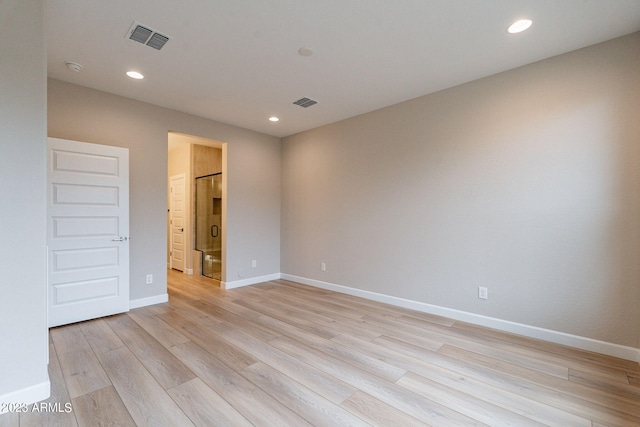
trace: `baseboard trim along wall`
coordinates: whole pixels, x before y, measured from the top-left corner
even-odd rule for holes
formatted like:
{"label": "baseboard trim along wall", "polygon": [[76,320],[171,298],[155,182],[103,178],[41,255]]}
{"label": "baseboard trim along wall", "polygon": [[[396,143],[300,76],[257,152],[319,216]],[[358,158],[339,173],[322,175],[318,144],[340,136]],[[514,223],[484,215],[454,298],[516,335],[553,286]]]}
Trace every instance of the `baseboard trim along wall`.
{"label": "baseboard trim along wall", "polygon": [[160,295],[132,300],[130,300],[129,304],[129,308],[132,309],[168,302],[168,294],[166,293]]}
{"label": "baseboard trim along wall", "polygon": [[280,279],[282,274],[276,273],[274,274],[254,277],[236,281],[228,282],[221,282],[221,289],[232,289],[240,287],[247,286],[268,281]]}
{"label": "baseboard trim along wall", "polygon": [[[41,383],[18,390],[2,395],[0,395],[0,402],[9,403],[14,403],[28,405],[50,398],[50,381],[46,381]],[[8,409],[5,404],[0,410],[0,414],[7,412],[9,408]]]}
{"label": "baseboard trim along wall", "polygon": [[335,284],[282,273],[280,278],[323,289],[330,290],[375,301],[449,318],[512,333],[602,354],[637,362],[640,362],[640,349],[634,348],[546,329],[457,310],[391,296]]}

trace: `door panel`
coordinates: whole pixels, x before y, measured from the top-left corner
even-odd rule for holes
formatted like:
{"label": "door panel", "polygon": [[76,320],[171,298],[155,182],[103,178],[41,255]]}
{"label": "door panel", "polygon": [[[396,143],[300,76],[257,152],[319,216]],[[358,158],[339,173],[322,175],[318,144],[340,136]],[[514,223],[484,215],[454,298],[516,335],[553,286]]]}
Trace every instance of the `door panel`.
{"label": "door panel", "polygon": [[64,304],[80,300],[101,298],[108,297],[117,296],[118,288],[118,282],[117,278],[107,278],[103,279],[93,280],[58,285],[55,290],[54,300],[56,304]]}
{"label": "door panel", "polygon": [[58,184],[53,186],[53,203],[57,205],[95,206],[117,206],[118,200],[118,189],[114,188],[95,186]]}
{"label": "door panel", "polygon": [[48,260],[49,326],[56,326],[127,311],[129,307],[129,250],[128,149],[50,138],[48,142]]}
{"label": "door panel", "polygon": [[52,218],[52,237],[57,238],[86,237],[107,237],[119,234],[118,218],[111,217],[76,217],[74,218]]}
{"label": "door panel", "polygon": [[171,261],[170,265],[172,269],[184,271],[185,265],[184,251],[185,249],[184,239],[185,219],[185,204],[186,200],[185,193],[185,174],[181,174],[170,177],[170,184],[171,228]]}

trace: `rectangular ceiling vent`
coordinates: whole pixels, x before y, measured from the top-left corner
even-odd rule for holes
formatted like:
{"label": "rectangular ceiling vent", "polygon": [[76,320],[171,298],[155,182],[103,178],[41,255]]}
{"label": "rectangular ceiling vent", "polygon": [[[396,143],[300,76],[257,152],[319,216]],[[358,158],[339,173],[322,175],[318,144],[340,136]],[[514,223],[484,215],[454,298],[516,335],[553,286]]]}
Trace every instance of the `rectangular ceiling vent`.
{"label": "rectangular ceiling vent", "polygon": [[147,27],[136,22],[133,22],[125,37],[131,40],[144,44],[157,50],[159,50],[171,39],[167,36],[159,33],[154,30]]}
{"label": "rectangular ceiling vent", "polygon": [[294,102],[293,103],[293,104],[298,105],[304,108],[307,108],[316,104],[318,102],[309,98],[304,97]]}

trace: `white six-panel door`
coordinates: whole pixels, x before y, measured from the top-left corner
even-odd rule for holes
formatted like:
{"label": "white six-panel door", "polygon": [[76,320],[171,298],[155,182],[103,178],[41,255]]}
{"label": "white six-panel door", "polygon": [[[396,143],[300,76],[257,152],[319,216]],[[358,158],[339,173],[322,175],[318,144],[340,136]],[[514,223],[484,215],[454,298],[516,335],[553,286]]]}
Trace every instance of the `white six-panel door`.
{"label": "white six-panel door", "polygon": [[128,311],[129,307],[129,188],[128,149],[52,138],[48,138],[47,216],[49,325],[51,327]]}
{"label": "white six-panel door", "polygon": [[171,241],[170,250],[171,254],[170,259],[170,267],[183,272],[185,268],[185,261],[184,257],[185,245],[184,239],[185,233],[185,204],[186,200],[185,195],[185,174],[170,176],[170,229]]}

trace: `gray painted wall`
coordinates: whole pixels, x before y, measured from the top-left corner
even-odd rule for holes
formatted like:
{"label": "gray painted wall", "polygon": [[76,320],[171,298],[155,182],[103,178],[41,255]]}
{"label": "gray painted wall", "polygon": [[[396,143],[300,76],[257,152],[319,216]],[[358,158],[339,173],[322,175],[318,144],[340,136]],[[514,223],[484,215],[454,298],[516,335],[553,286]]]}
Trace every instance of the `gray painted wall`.
{"label": "gray painted wall", "polygon": [[44,31],[45,5],[44,0],[5,0],[0,3],[0,181],[4,190],[0,212],[0,222],[2,226],[2,238],[0,242],[0,397],[44,384],[44,390],[48,387],[47,358],[48,345],[46,315],[46,191],[46,55]]}
{"label": "gray painted wall", "polygon": [[[640,33],[637,33],[283,139],[282,272],[298,276],[629,346],[640,348],[640,78]],[[489,287],[489,300],[479,300],[477,286]],[[327,262],[327,272],[320,271],[320,262]]]}
{"label": "gray painted wall", "polygon": [[[168,132],[173,131],[228,143],[227,175],[228,181],[227,255],[226,260],[227,282],[240,281],[239,273],[243,275],[242,279],[278,273],[280,269],[280,139],[251,131],[56,80],[49,79],[48,84],[48,136],[130,148],[130,246],[131,252],[130,295],[133,300],[157,296],[166,293],[166,242],[168,147]],[[154,274],[154,285],[145,285],[145,274]],[[257,268],[251,268],[251,260],[257,260]]]}

